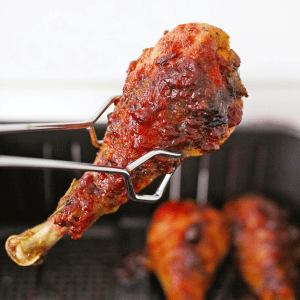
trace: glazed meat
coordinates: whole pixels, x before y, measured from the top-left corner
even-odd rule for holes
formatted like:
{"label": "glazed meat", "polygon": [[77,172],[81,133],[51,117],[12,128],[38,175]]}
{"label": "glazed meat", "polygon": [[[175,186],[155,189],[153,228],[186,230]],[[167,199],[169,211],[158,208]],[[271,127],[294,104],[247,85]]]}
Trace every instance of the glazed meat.
{"label": "glazed meat", "polygon": [[220,263],[224,258],[228,251],[230,240],[229,228],[222,214],[209,206],[200,206],[191,201],[186,200],[178,202],[169,202],[161,206],[155,213],[151,222],[147,238],[147,247],[150,266],[157,276],[165,292],[166,298],[170,300],[205,299],[205,293],[212,284],[216,270]]}
{"label": "glazed meat", "polygon": [[205,294],[212,284],[217,269],[229,250],[230,238],[230,231],[225,217],[218,211],[207,205],[197,205],[193,200],[182,200],[178,202],[168,202],[159,206],[153,215],[147,234],[147,245],[145,250],[141,251],[135,251],[124,257],[116,272],[118,282],[126,285],[138,282],[150,271],[155,273],[163,289],[168,300],[205,299]]}
{"label": "glazed meat", "polygon": [[[189,156],[198,156],[217,149],[229,136],[241,120],[243,103],[241,98],[248,95],[238,75],[240,60],[236,53],[229,48],[229,36],[219,28],[204,23],[191,23],[177,26],[173,31],[166,32],[154,47],[145,50],[140,57],[129,66],[122,96],[116,99],[114,111],[108,116],[108,126],[104,141],[94,163],[98,165],[123,168],[151,150],[158,149],[171,151],[183,154],[180,159],[158,156],[131,172],[134,189],[138,192],[162,174],[170,172]],[[55,212],[46,222],[20,235],[9,238],[6,244],[6,248],[13,261],[23,265],[32,264],[45,255],[49,248],[67,232],[76,239],[103,214],[115,212],[128,198],[123,178],[119,175],[91,172],[86,172],[79,181],[74,181],[66,195],[61,199]]]}
{"label": "glazed meat", "polygon": [[287,212],[270,200],[264,197],[253,194],[248,194],[238,199],[231,201],[226,205],[225,210],[226,214],[229,218],[232,228],[232,234],[235,254],[235,259],[239,270],[246,282],[260,300],[286,300],[299,299],[296,295],[296,288],[299,282],[299,275],[296,266],[299,259],[299,251],[300,231],[289,220]]}

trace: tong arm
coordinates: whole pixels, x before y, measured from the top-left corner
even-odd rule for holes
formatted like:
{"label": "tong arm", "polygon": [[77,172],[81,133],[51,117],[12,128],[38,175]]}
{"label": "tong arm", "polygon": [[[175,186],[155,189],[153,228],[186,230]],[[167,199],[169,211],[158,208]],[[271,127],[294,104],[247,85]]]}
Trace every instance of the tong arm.
{"label": "tong arm", "polygon": [[15,167],[28,168],[70,170],[90,171],[97,172],[102,172],[112,174],[117,174],[123,176],[125,182],[128,195],[131,200],[141,202],[151,202],[156,201],[160,199],[163,193],[166,186],[175,170],[170,174],[166,174],[162,182],[156,191],[153,195],[137,195],[134,191],[133,184],[129,172],[136,168],[151,158],[157,155],[167,155],[180,158],[181,154],[169,152],[161,150],[155,150],[146,154],[139,159],[133,163],[127,166],[126,169],[120,168],[110,167],[106,167],[90,164],[78,162],[47,159],[38,158],[22,157],[14,156],[0,155],[0,167]]}
{"label": "tong arm", "polygon": [[101,147],[102,141],[97,139],[96,134],[94,129],[94,125],[98,120],[101,116],[108,108],[119,96],[112,96],[106,100],[103,104],[90,119],[80,122],[74,122],[52,123],[22,123],[4,124],[0,124],[0,134],[13,133],[18,133],[26,131],[42,131],[59,130],[88,129],[91,137],[92,142],[95,147]]}

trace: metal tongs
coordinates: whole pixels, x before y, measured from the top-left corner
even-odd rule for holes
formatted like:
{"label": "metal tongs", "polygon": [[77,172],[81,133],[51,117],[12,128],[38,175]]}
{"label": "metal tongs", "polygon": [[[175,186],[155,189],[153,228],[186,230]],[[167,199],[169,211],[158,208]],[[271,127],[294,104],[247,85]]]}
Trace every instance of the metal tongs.
{"label": "metal tongs", "polygon": [[[174,157],[180,157],[182,154],[159,150],[153,150],[139,158],[131,164],[127,165],[125,169],[121,168],[99,166],[86,163],[37,158],[21,157],[14,156],[0,155],[0,167],[37,168],[67,170],[73,170],[102,172],[121,175],[124,178],[128,195],[131,200],[141,202],[152,202],[157,201],[161,198],[166,187],[171,177],[175,170],[171,173],[166,175],[153,195],[137,195],[134,191],[133,184],[129,173],[153,157],[159,155],[164,155]],[[18,133],[26,131],[38,131],[61,130],[81,129],[85,128],[89,131],[92,143],[96,147],[100,147],[103,141],[97,139],[94,125],[111,104],[115,102],[121,96],[115,96],[108,98],[98,111],[88,120],[83,122],[63,123],[46,123],[0,124],[0,134],[11,133]]]}

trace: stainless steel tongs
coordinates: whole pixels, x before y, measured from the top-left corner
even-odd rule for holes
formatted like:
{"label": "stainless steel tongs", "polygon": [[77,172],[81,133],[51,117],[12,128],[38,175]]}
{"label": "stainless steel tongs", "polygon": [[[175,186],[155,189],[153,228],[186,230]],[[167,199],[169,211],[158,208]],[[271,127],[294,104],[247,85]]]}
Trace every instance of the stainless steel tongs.
{"label": "stainless steel tongs", "polygon": [[[104,167],[86,163],[67,161],[37,158],[22,157],[14,156],[0,155],[0,167],[36,168],[67,170],[73,170],[103,172],[113,174],[119,174],[124,178],[128,195],[131,200],[141,202],[151,202],[158,201],[161,197],[171,177],[175,170],[170,174],[166,174],[164,178],[154,194],[152,195],[137,195],[134,191],[133,184],[130,176],[130,172],[141,165],[148,160],[157,155],[165,155],[175,157],[180,157],[182,154],[159,150],[154,150],[144,155],[132,163],[126,166],[126,168]],[[93,116],[88,120],[83,122],[63,123],[48,123],[0,124],[0,134],[17,133],[28,131],[68,130],[75,129],[81,129],[86,128],[90,133],[92,144],[96,147],[101,147],[102,141],[98,140],[95,132],[94,125],[109,106],[117,100],[120,96],[115,96],[109,98]]]}

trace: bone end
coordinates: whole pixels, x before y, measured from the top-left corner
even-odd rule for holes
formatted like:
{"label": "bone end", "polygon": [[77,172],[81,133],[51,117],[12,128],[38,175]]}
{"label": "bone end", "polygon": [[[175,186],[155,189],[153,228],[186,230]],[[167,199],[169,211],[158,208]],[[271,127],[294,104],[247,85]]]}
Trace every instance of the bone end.
{"label": "bone end", "polygon": [[22,244],[20,236],[16,235],[13,235],[7,239],[5,246],[7,253],[12,260],[17,264],[21,266],[29,266],[35,264],[39,259],[41,255],[38,253],[34,253],[35,251],[32,253],[27,253],[23,250],[21,246]]}
{"label": "bone end", "polygon": [[47,221],[18,235],[14,235],[9,237],[6,242],[5,247],[8,254],[11,259],[18,265],[23,266],[37,265],[43,262],[48,252],[53,245],[62,238],[62,237],[67,231],[67,229],[56,225],[53,225],[51,221]]}

